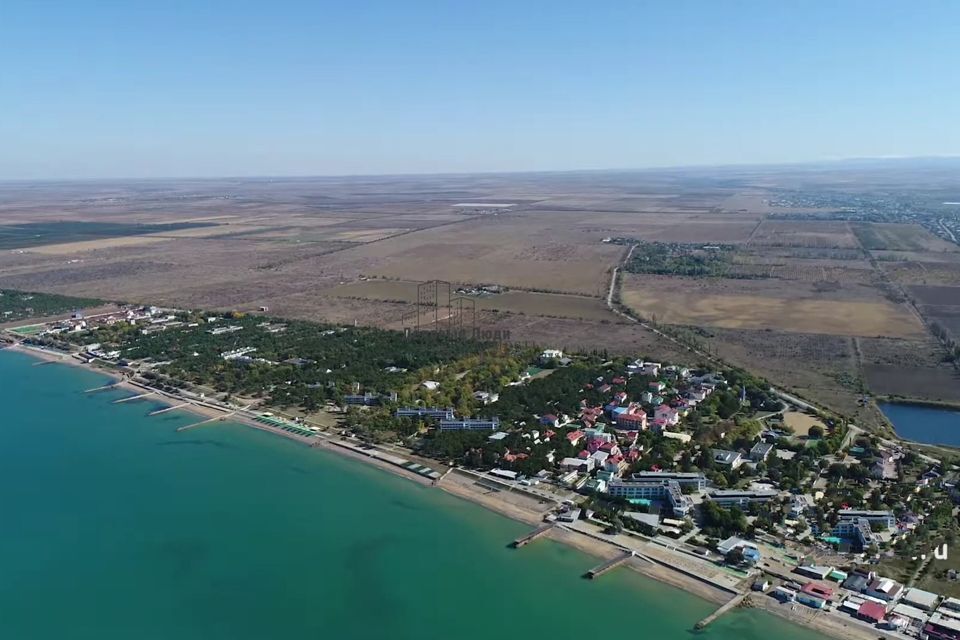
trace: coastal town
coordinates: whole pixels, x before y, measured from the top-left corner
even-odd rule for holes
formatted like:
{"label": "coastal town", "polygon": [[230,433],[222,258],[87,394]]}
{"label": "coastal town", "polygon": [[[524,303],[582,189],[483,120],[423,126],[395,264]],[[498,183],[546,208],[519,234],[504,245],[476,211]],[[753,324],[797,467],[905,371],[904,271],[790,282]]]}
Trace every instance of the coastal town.
{"label": "coastal town", "polygon": [[[594,579],[621,564],[715,600],[722,608],[699,624],[704,627],[733,606],[757,606],[836,636],[960,639],[960,565],[949,569],[949,546],[956,538],[960,471],[950,456],[921,450],[886,434],[869,431],[774,388],[748,372],[700,361],[669,363],[602,353],[569,353],[559,345],[543,347],[475,342],[434,332],[410,333],[282,320],[259,313],[207,312],[149,306],[115,305],[91,313],[76,309],[32,322],[21,312],[3,327],[3,345],[53,361],[95,367],[116,381],[90,391],[131,389],[120,401],[153,400],[165,405],[152,413],[181,409],[201,414],[201,420],[181,428],[209,428],[227,419],[374,463],[429,486],[436,486],[532,525],[532,531],[514,542],[520,548],[546,535],[604,558],[587,576]],[[34,294],[4,291],[4,297],[24,308]]]}

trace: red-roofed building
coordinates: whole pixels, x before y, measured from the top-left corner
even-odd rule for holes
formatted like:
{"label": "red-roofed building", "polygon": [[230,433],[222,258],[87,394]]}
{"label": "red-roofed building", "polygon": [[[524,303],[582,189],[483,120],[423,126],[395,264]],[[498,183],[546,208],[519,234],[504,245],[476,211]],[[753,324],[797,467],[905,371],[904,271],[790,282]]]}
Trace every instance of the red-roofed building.
{"label": "red-roofed building", "polygon": [[624,413],[617,416],[617,427],[621,429],[642,430],[647,430],[647,414],[641,411],[637,413]]}
{"label": "red-roofed building", "polygon": [[658,421],[662,419],[666,425],[676,425],[679,421],[679,415],[678,411],[669,406],[661,405],[655,409],[655,416]]}
{"label": "red-roofed building", "polygon": [[834,593],[834,589],[812,582],[811,582],[804,585],[800,590],[804,593],[818,597],[829,602],[833,597]]}
{"label": "red-roofed building", "polygon": [[887,613],[885,607],[878,603],[871,601],[865,601],[859,608],[857,612],[857,617],[870,623],[877,624],[883,621]]}
{"label": "red-roofed building", "polygon": [[600,446],[600,450],[606,452],[612,456],[620,455],[620,448],[614,441],[608,441],[610,442],[605,442]]}
{"label": "red-roofed building", "polygon": [[624,461],[624,456],[617,454],[606,459],[603,464],[603,470],[610,472],[618,476],[628,467]]}
{"label": "red-roofed building", "polygon": [[578,430],[574,430],[566,434],[565,438],[566,437],[570,443],[574,446],[578,444],[580,440],[584,438],[585,434],[583,431]]}
{"label": "red-roofed building", "polygon": [[628,462],[633,463],[640,459],[642,452],[641,450],[635,447],[632,447],[627,451],[626,458]]}
{"label": "red-roofed building", "polygon": [[591,453],[590,451],[585,449],[586,450],[581,450],[577,455],[578,458],[583,459],[590,457]]}

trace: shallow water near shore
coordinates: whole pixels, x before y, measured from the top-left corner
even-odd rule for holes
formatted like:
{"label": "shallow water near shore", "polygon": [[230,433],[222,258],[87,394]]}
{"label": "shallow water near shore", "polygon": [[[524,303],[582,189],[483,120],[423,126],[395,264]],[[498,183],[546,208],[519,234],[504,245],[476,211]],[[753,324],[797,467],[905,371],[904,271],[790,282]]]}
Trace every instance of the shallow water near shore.
{"label": "shallow water near shore", "polygon": [[175,428],[199,419],[179,411],[146,417],[157,405],[148,401],[110,404],[130,392],[82,393],[105,382],[101,375],[60,364],[33,366],[36,361],[21,353],[0,350],[0,396],[5,410],[0,425],[0,637],[20,639],[211,639],[311,638],[474,639],[581,638],[598,633],[666,639],[696,636],[717,640],[810,640],[823,637],[759,611],[734,611],[701,634],[690,630],[714,605],[624,569],[615,571],[594,582],[579,577],[598,561],[548,539],[515,551],[506,544],[528,528],[449,495],[341,457],[239,425],[218,424],[176,434]]}
{"label": "shallow water near shore", "polygon": [[955,447],[960,447],[960,410],[930,406],[895,403],[881,403],[880,409],[893,425],[898,436],[905,439],[926,444],[943,445]]}

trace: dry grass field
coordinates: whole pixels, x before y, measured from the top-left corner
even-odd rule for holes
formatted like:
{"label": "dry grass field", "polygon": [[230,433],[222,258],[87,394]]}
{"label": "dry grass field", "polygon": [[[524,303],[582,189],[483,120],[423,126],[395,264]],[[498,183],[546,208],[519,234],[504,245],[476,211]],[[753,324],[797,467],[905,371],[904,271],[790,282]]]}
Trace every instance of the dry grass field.
{"label": "dry grass field", "polygon": [[751,245],[778,247],[801,247],[849,249],[858,247],[857,239],[847,222],[835,221],[765,220],[757,228],[750,240]]}
{"label": "dry grass field", "polygon": [[473,218],[358,246],[303,267],[313,270],[343,273],[348,280],[363,275],[418,281],[441,279],[459,284],[495,284],[531,290],[599,296],[605,294],[609,279],[609,272],[626,249],[600,242],[603,236],[600,232],[585,232],[566,223],[567,214],[555,216],[537,214]]}
{"label": "dry grass field", "polygon": [[[466,297],[461,304],[468,309],[474,308],[478,311],[494,311],[551,318],[568,318],[597,321],[615,321],[619,318],[607,308],[605,302],[599,298],[564,294],[551,294],[512,290],[494,295]],[[367,280],[338,285],[322,291],[324,295],[367,300],[378,300],[410,304],[416,304],[418,283],[409,281]]]}
{"label": "dry grass field", "polygon": [[[772,206],[771,200],[802,185],[823,184],[831,193],[857,183],[887,185],[870,174],[802,173],[700,169],[687,172],[594,172],[559,174],[202,180],[0,185],[0,225],[79,223],[158,224],[205,223],[210,226],[54,241],[0,252],[0,286],[175,306],[250,310],[264,305],[280,316],[401,328],[410,326],[416,282],[437,279],[465,285],[500,284],[508,291],[474,300],[483,330],[509,331],[511,339],[572,349],[600,350],[698,364],[689,352],[609,312],[604,303],[612,271],[626,253],[627,245],[602,242],[609,237],[695,245],[735,245],[729,280],[624,274],[620,295],[624,303],[674,330],[694,331],[713,353],[817,402],[872,423],[856,402],[863,380],[887,393],[948,388],[939,348],[907,305],[897,303],[895,287],[904,287],[925,315],[960,333],[960,311],[951,288],[960,287],[960,249],[917,225],[851,223],[833,219],[835,206]],[[454,206],[468,201],[513,203],[507,213]],[[885,368],[909,362],[924,384],[899,379]],[[821,219],[785,219],[813,215]]]}
{"label": "dry grass field", "polygon": [[793,430],[794,435],[801,437],[807,437],[812,426],[818,426],[826,432],[826,426],[817,418],[808,414],[795,411],[788,411],[783,414],[784,424]]}
{"label": "dry grass field", "polygon": [[913,224],[865,223],[854,225],[853,229],[863,248],[867,250],[900,251],[915,252],[938,253],[944,252],[953,253],[960,251],[960,247],[935,236],[921,226]]}
{"label": "dry grass field", "polygon": [[624,304],[646,318],[655,318],[658,323],[758,330],[768,329],[776,331],[849,336],[885,336],[903,338],[915,338],[925,334],[924,326],[908,309],[882,298],[876,290],[864,286],[840,287],[827,290],[796,281],[789,288],[777,280],[679,280],[675,278],[627,274],[624,278],[621,296]]}

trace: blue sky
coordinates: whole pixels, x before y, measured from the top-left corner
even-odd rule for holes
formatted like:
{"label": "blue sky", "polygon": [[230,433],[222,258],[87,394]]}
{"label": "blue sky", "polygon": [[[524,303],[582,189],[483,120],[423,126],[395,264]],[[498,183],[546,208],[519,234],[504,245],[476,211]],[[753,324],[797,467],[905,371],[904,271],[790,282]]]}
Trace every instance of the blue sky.
{"label": "blue sky", "polygon": [[0,4],[0,179],[388,173],[551,170],[805,161],[867,156],[960,155],[959,1],[819,0],[611,2],[467,1],[178,1],[6,0]]}

